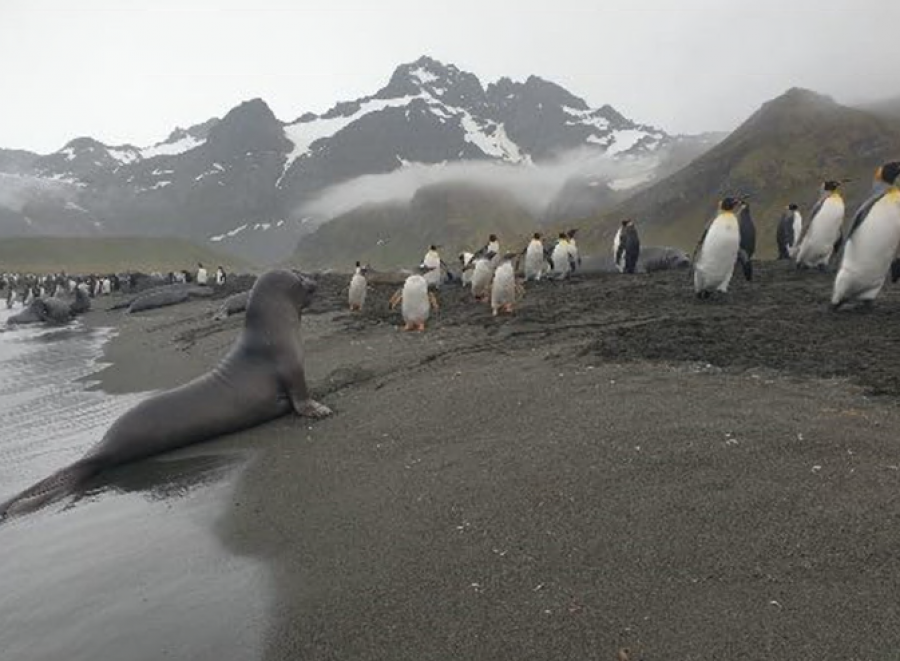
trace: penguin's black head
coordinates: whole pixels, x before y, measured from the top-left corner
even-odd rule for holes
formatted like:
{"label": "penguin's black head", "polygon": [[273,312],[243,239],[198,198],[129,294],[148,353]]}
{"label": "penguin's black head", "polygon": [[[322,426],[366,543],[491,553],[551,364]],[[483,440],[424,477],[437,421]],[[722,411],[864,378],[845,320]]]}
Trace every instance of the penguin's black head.
{"label": "penguin's black head", "polygon": [[630,220],[629,219],[625,219],[621,221],[621,225],[623,228],[627,226],[629,224]]}
{"label": "penguin's black head", "polygon": [[841,182],[832,180],[823,182],[823,190],[831,192],[835,191],[841,186]]}
{"label": "penguin's black head", "polygon": [[567,237],[571,239],[572,237],[573,239],[578,230],[576,227],[575,229],[570,229],[567,233]]}
{"label": "penguin's black head", "polygon": [[489,242],[493,242],[498,240],[497,235],[495,234],[490,234],[489,237]]}
{"label": "penguin's black head", "polygon": [[876,170],[876,180],[880,180],[885,183],[893,185],[900,174],[900,161],[895,161],[886,163]]}
{"label": "penguin's black head", "polygon": [[558,236],[559,239],[568,239],[568,237],[566,233],[564,232],[560,232]]}
{"label": "penguin's black head", "polygon": [[430,251],[435,251],[437,250],[437,246],[435,245],[430,245],[429,248]]}
{"label": "penguin's black head", "polygon": [[355,264],[356,268],[360,268],[361,266],[361,262],[357,260]]}
{"label": "penguin's black head", "polygon": [[533,235],[533,239],[536,240],[541,240],[542,236],[540,232],[535,232]]}
{"label": "penguin's black head", "polygon": [[727,197],[722,199],[720,203],[720,209],[723,211],[732,211],[740,204],[739,200],[732,197]]}
{"label": "penguin's black head", "polygon": [[799,207],[798,206],[798,205],[794,203],[790,203],[787,208],[791,211],[797,211]]}

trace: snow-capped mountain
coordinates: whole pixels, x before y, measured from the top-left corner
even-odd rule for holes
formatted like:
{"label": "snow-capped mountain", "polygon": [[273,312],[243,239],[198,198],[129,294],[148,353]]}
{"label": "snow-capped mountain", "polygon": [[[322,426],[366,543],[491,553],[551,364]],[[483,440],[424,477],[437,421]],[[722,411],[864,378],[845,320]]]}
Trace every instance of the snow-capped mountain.
{"label": "snow-capped mountain", "polygon": [[340,103],[322,114],[307,113],[288,123],[278,119],[261,99],[246,101],[222,117],[173,132],[165,141],[146,147],[105,145],[89,137],[76,138],[49,156],[0,150],[0,236],[39,234],[84,234],[177,235],[205,241],[255,261],[274,262],[290,254],[299,238],[320,220],[304,214],[303,206],[329,187],[366,175],[390,173],[410,163],[433,164],[488,160],[528,168],[574,149],[585,148],[617,156],[653,154],[673,140],[664,131],[630,121],[609,106],[594,108],[559,86],[533,76],[522,83],[505,78],[484,87],[475,75],[425,57],[396,69],[385,87],[369,97]]}

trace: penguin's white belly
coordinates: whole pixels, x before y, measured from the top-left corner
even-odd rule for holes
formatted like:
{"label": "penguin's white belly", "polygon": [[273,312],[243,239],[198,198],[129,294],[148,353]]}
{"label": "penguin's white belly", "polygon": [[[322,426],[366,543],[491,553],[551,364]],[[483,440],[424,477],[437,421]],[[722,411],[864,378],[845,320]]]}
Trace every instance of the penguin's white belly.
{"label": "penguin's white belly", "polygon": [[430,312],[430,303],[428,295],[428,285],[424,277],[420,276],[411,276],[405,283],[402,293],[402,302],[401,309],[404,320],[408,323],[423,323],[428,319]]}
{"label": "penguin's white belly", "polygon": [[349,301],[351,305],[362,307],[366,298],[367,285],[366,278],[360,274],[356,274],[352,277],[349,289]]}
{"label": "penguin's white belly", "polygon": [[862,225],[858,227],[846,244],[840,268],[835,280],[833,302],[837,303],[857,297],[872,299],[879,293],[885,281],[891,263],[900,244],[900,196],[891,195],[882,199],[872,208]]}
{"label": "penguin's white belly", "polygon": [[709,229],[702,246],[695,269],[695,287],[697,291],[717,289],[726,292],[732,276],[740,244],[740,237],[738,225],[736,218],[727,220],[719,219],[715,220]]}
{"label": "penguin's white belly", "polygon": [[543,263],[544,259],[542,246],[537,244],[528,246],[525,258],[525,275],[526,279],[532,279],[539,278],[543,270]]}
{"label": "penguin's white belly", "polygon": [[479,260],[476,264],[472,278],[472,290],[474,295],[479,296],[487,294],[491,283],[491,279],[493,274],[493,270],[488,260]]}
{"label": "penguin's white belly", "polygon": [[558,243],[552,252],[551,259],[553,266],[553,271],[557,273],[568,273],[570,268],[569,259],[569,252],[567,246]]}
{"label": "penguin's white belly", "polygon": [[793,219],[793,237],[791,243],[788,245],[789,255],[791,251],[796,251],[799,238],[802,232],[802,219],[799,213],[795,212]]}
{"label": "penguin's white belly", "polygon": [[831,200],[826,200],[819,212],[810,222],[807,234],[799,248],[798,261],[811,267],[827,264],[833,252],[834,246],[839,236],[844,217],[844,203]]}
{"label": "penguin's white belly", "polygon": [[515,280],[513,267],[510,263],[506,263],[498,267],[495,273],[491,293],[491,306],[495,310],[504,305],[515,303]]}
{"label": "penguin's white belly", "polygon": [[440,261],[439,257],[427,257],[424,261],[425,266],[434,269],[424,274],[424,277],[428,285],[435,287],[440,285],[441,281],[441,276]]}
{"label": "penguin's white belly", "polygon": [[618,230],[615,235],[613,242],[613,256],[616,267],[620,272],[624,272],[624,255],[620,259],[618,255],[619,248],[621,244],[621,230]]}

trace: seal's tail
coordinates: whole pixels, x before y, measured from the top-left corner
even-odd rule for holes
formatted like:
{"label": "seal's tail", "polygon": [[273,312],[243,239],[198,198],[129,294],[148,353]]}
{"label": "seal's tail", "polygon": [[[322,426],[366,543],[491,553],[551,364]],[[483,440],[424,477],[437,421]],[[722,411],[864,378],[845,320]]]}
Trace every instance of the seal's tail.
{"label": "seal's tail", "polygon": [[79,490],[98,470],[89,463],[77,462],[58,471],[37,483],[0,505],[0,521],[19,515],[34,512]]}

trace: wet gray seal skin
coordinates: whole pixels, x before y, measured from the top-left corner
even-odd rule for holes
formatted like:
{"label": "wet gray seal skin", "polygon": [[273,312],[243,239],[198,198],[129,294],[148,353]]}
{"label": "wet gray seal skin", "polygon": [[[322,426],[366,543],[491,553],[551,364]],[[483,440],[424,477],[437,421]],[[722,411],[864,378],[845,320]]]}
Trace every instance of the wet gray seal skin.
{"label": "wet gray seal skin", "polygon": [[246,291],[228,297],[214,315],[214,319],[218,320],[222,320],[234,314],[242,313],[246,310],[250,292]]}
{"label": "wet gray seal skin", "polygon": [[243,331],[227,355],[208,373],[182,386],[153,396],[130,409],[113,423],[102,440],[79,460],[26,490],[0,506],[0,518],[32,511],[83,488],[90,479],[105,470],[260,424],[294,411],[298,415],[317,419],[330,415],[331,409],[311,399],[305,377],[299,332],[302,308],[308,306],[316,287],[314,280],[293,271],[273,270],[262,275],[251,290]]}
{"label": "wet gray seal skin", "polygon": [[19,325],[35,323],[64,324],[72,320],[73,314],[70,303],[56,298],[37,298],[31,302],[27,308],[17,314],[7,318],[7,325]]}
{"label": "wet gray seal skin", "polygon": [[[691,266],[690,256],[685,252],[677,248],[661,246],[650,246],[641,248],[635,272],[642,273],[647,273],[666,270],[685,269]],[[582,264],[579,268],[579,274],[619,273],[614,258],[606,255],[584,256]]]}
{"label": "wet gray seal skin", "polygon": [[137,297],[128,307],[128,312],[132,313],[174,305],[184,302],[194,297],[210,297],[213,293],[213,289],[203,286],[188,285],[177,289],[162,291],[147,292]]}
{"label": "wet gray seal skin", "polygon": [[[173,283],[149,288],[145,289],[118,302],[111,306],[108,310],[113,310],[129,308],[140,299],[145,298],[151,299],[157,295],[161,295],[167,293],[172,295],[172,300],[176,300],[176,302],[182,302],[187,299],[179,297],[180,293],[185,291],[192,292],[196,296],[212,295],[213,291],[208,287],[203,287],[189,283]],[[166,300],[163,295],[159,300]]]}

